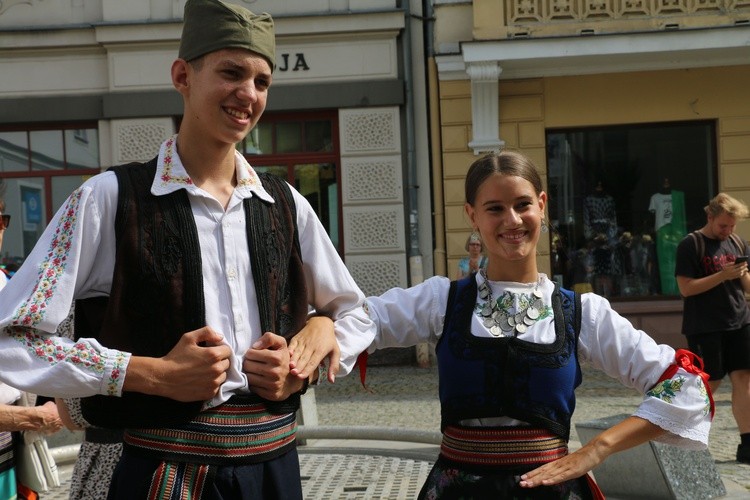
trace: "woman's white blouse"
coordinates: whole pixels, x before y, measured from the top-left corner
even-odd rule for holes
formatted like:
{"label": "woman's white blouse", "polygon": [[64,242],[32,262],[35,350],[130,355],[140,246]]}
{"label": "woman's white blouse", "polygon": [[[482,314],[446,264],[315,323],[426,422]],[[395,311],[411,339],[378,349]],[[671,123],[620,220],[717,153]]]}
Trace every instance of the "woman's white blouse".
{"label": "woman's white blouse", "polygon": [[[645,396],[634,415],[645,419],[668,431],[657,440],[692,449],[703,449],[707,446],[711,415],[710,401],[706,387],[700,377],[681,368],[667,380],[655,385],[670,366],[675,364],[675,350],[670,346],[658,344],[644,332],[633,327],[631,323],[613,310],[606,299],[593,293],[582,294],[581,326],[578,347],[579,361],[587,361],[624,385],[636,389]],[[433,277],[414,287],[407,289],[395,288],[378,297],[368,297],[367,304],[369,314],[378,326],[378,334],[369,351],[390,347],[406,347],[422,342],[436,343],[442,333],[450,282],[447,277]],[[548,316],[532,325],[517,338],[536,343],[552,343],[555,337],[552,311]],[[536,283],[523,284],[489,281],[493,297],[498,298],[506,291],[529,294],[535,289]],[[491,337],[476,308],[472,318],[471,331],[474,336]],[[545,275],[540,275],[539,287],[546,305],[550,305],[554,284]],[[477,296],[477,307],[486,302]],[[476,275],[478,285],[484,279]]]}

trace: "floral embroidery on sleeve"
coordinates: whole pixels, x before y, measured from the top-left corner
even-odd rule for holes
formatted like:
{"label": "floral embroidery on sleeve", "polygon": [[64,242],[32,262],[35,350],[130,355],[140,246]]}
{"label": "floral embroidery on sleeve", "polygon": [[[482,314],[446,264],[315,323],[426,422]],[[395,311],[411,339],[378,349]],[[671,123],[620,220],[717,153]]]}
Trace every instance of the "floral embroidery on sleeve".
{"label": "floral embroidery on sleeve", "polygon": [[19,306],[14,315],[11,325],[36,326],[44,319],[47,304],[54,294],[59,278],[64,273],[71,247],[72,237],[79,219],[78,214],[82,192],[80,188],[71,194],[67,201],[63,216],[60,219],[45,260],[40,263],[39,268],[38,281],[28,300]]}
{"label": "floral embroidery on sleeve", "polygon": [[88,368],[97,373],[103,373],[105,368],[106,356],[104,356],[84,342],[78,342],[69,348],[61,342],[57,341],[52,337],[36,334],[31,331],[16,327],[8,329],[8,334],[25,345],[29,351],[34,353],[37,357],[45,360],[52,365],[62,362],[68,362]]}
{"label": "floral embroidery on sleeve", "polygon": [[[654,388],[647,392],[646,395],[657,398],[669,403],[673,402],[670,398],[676,396],[676,393],[680,391],[685,381],[684,379],[676,386],[672,388],[672,379],[677,373],[680,368],[688,373],[697,375],[697,388],[700,396],[704,402],[704,415],[710,414],[712,420],[716,409],[711,392],[707,388],[709,379],[709,375],[703,370],[703,360],[691,351],[683,349],[678,349],[675,353],[675,363],[669,366],[662,375]],[[666,393],[667,397],[662,396]]]}
{"label": "floral embroidery on sleeve", "polygon": [[[687,378],[683,376],[676,376],[675,378],[663,380],[650,390],[646,392],[646,396],[653,397],[670,404],[674,404],[674,400],[678,397],[678,393],[682,391],[683,385],[687,382]],[[705,403],[703,412],[704,416],[709,414],[712,406],[708,391],[702,379],[699,376],[696,380],[699,393]]]}
{"label": "floral embroidery on sleeve", "polygon": [[106,388],[108,395],[119,395],[124,376],[124,367],[128,359],[125,353],[114,351],[99,351],[86,342],[78,342],[71,345],[42,333],[35,333],[34,329],[45,319],[48,304],[55,294],[60,278],[65,271],[72,246],[73,236],[80,221],[79,214],[81,200],[83,191],[80,187],[69,196],[50,243],[46,258],[38,266],[38,280],[28,299],[17,308],[10,325],[4,331],[34,355],[52,365],[60,363],[70,363],[101,375],[111,366]]}
{"label": "floral embroidery on sleeve", "polygon": [[112,370],[111,370],[107,386],[107,395],[117,395],[121,393],[121,387],[124,381],[123,377],[124,373],[123,367],[126,360],[126,356],[123,352],[117,351],[114,361]]}
{"label": "floral embroidery on sleeve", "polygon": [[[17,341],[25,345],[27,349],[39,358],[45,360],[51,365],[65,362],[86,368],[97,374],[103,374],[107,368],[107,362],[111,360],[112,366],[107,383],[107,395],[119,395],[123,381],[124,372],[123,367],[127,358],[124,352],[116,351],[110,351],[100,352],[93,348],[86,342],[78,342],[71,346],[66,346],[61,342],[53,338],[37,334],[20,327],[12,327],[7,329],[7,333]],[[114,353],[114,358],[111,358],[111,353]]]}
{"label": "floral embroidery on sleeve", "polygon": [[701,378],[697,382],[699,386],[699,391],[705,402],[704,412],[703,410],[704,415],[708,415],[711,411],[712,407],[712,400],[709,394],[705,384]]}
{"label": "floral embroidery on sleeve", "polygon": [[681,390],[683,385],[686,381],[685,377],[679,376],[673,379],[668,379],[663,381],[655,386],[645,394],[648,396],[657,398],[671,404],[674,403],[674,399]]}

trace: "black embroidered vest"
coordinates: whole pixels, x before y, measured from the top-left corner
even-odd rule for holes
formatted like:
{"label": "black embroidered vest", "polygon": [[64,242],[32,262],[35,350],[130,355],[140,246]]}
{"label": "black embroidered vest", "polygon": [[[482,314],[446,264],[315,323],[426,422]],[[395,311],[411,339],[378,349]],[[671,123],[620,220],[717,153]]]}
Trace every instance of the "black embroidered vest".
{"label": "black embroidered vest", "polygon": [[471,319],[476,304],[477,286],[474,274],[451,284],[443,332],[436,346],[439,376],[439,393],[441,404],[441,428],[457,424],[462,420],[487,417],[505,416],[530,423],[534,426],[545,428],[566,440],[569,438],[571,416],[575,407],[575,389],[581,382],[581,371],[577,357],[577,343],[580,326],[580,295],[556,287],[552,295],[552,304],[556,337],[552,344],[537,344],[513,337],[483,338],[473,336],[470,331]]}
{"label": "black embroidered vest", "polygon": [[[147,163],[125,165],[111,168],[117,176],[119,188],[116,222],[116,259],[110,296],[76,301],[75,337],[96,337],[103,345],[142,356],[161,357],[168,353],[185,333],[206,326],[200,244],[187,193],[182,189],[163,196],[153,196],[150,192],[157,164],[155,159]],[[244,200],[248,242],[261,322],[262,331],[273,331],[289,340],[304,326],[307,315],[307,295],[297,230],[295,204],[287,184],[274,176],[261,174],[262,183],[276,203],[268,203],[255,196]],[[131,428],[159,427],[187,422],[201,410],[202,402],[185,403],[166,398],[127,391],[120,397],[95,396],[81,400],[83,415],[90,423],[102,427]],[[266,402],[279,413],[294,412],[299,405],[299,395],[294,395],[283,403]]]}

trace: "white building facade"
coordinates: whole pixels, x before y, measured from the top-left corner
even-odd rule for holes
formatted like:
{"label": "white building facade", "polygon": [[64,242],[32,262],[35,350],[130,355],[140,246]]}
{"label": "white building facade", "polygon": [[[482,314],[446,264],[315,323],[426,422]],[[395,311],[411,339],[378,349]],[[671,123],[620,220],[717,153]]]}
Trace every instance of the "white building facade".
{"label": "white building facade", "polygon": [[[277,65],[266,111],[258,127],[239,146],[254,167],[282,175],[311,201],[352,273],[366,294],[378,294],[393,286],[406,286],[432,273],[432,239],[422,34],[419,14],[393,0],[236,0],[228,2],[274,16],[277,36]],[[172,88],[169,69],[177,54],[185,0],[3,0],[0,5],[0,188],[12,218],[0,262],[10,268],[23,260],[64,198],[87,178],[113,165],[152,159],[162,141],[178,131],[182,104],[180,95]]]}

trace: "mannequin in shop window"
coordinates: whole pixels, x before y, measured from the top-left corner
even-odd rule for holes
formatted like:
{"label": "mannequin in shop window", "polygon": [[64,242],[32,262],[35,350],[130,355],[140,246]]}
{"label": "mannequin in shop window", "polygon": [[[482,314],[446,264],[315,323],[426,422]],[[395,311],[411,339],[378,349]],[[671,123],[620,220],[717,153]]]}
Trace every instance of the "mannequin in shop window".
{"label": "mannequin in shop window", "polygon": [[684,192],[673,189],[669,179],[665,177],[658,191],[651,196],[649,210],[654,216],[654,227],[656,243],[656,251],[659,270],[659,281],[662,295],[679,295],[679,291],[674,274],[676,249],[679,243],[686,233],[686,228]]}
{"label": "mannequin in shop window", "polygon": [[626,231],[621,234],[613,251],[612,268],[612,273],[615,283],[616,293],[622,296],[630,296],[637,295],[637,282],[634,271],[633,236],[631,232]]}
{"label": "mannequin in shop window", "polygon": [[651,196],[649,207],[649,211],[653,214],[654,220],[654,230],[658,231],[660,227],[671,222],[672,218],[672,193],[671,184],[669,178],[664,178],[659,190]]}
{"label": "mannequin in shop window", "polygon": [[613,293],[612,266],[613,253],[613,248],[609,243],[609,239],[607,235],[603,233],[598,233],[593,241],[592,257],[593,269],[593,289],[595,293],[605,297],[611,297]]}
{"label": "mannequin in shop window", "polygon": [[600,234],[604,234],[607,238],[610,244],[614,243],[617,232],[617,225],[616,208],[614,198],[606,192],[603,182],[598,179],[594,191],[584,199],[583,211],[584,221],[584,235],[587,240],[591,240]]}
{"label": "mannequin in shop window", "polygon": [[592,282],[594,269],[593,262],[593,240],[586,243],[586,246],[574,251],[571,256],[570,269],[570,282],[574,291],[578,293],[584,293],[593,292]]}
{"label": "mannequin in shop window", "polygon": [[652,238],[649,234],[645,234],[634,237],[630,253],[633,266],[633,272],[636,283],[636,295],[650,295],[658,293],[659,288],[655,246]]}
{"label": "mannequin in shop window", "polygon": [[552,237],[551,247],[552,269],[553,279],[561,286],[570,287],[568,276],[570,269],[570,263],[564,239],[560,234],[555,233]]}

